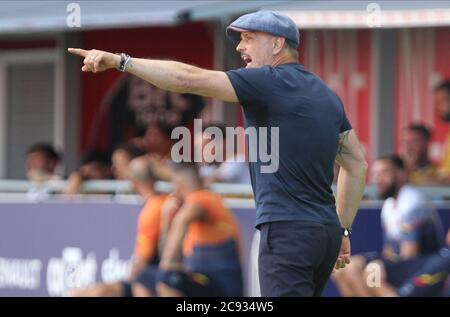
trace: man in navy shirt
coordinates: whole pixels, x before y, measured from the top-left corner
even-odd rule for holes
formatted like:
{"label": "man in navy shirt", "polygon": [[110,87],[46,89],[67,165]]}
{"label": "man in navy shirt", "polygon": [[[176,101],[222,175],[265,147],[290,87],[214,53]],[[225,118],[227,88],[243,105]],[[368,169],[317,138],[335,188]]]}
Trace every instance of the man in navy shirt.
{"label": "man in navy shirt", "polygon": [[[268,11],[260,11],[240,17],[227,28],[227,36],[240,42],[236,48],[246,64],[245,68],[226,72],[206,70],[178,62],[132,58],[125,54],[119,55],[97,50],[68,49],[72,53],[85,57],[82,71],[94,73],[114,68],[134,74],[160,88],[183,93],[191,93],[241,104],[244,111],[246,128],[267,128],[266,147],[278,149],[278,153],[270,153],[278,158],[277,168],[269,171],[265,170],[261,159],[250,161],[250,172],[257,209],[257,228],[261,230],[259,265],[261,292],[262,296],[320,296],[333,268],[340,269],[349,263],[350,253],[349,233],[363,193],[367,164],[357,137],[346,117],[342,103],[336,94],[325,85],[318,77],[304,69],[298,62],[299,31],[291,18]],[[336,202],[332,193],[333,167],[335,161],[341,166]],[[258,151],[250,145],[249,151]],[[276,139],[274,130],[280,135]]]}

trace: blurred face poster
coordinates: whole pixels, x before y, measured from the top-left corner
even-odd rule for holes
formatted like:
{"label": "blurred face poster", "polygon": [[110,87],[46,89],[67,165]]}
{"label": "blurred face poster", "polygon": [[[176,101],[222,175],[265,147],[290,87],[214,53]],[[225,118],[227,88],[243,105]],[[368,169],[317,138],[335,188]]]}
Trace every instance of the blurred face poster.
{"label": "blurred face poster", "polygon": [[203,97],[190,94],[183,94],[166,91],[152,85],[134,76],[125,75],[116,82],[105,96],[99,109],[96,113],[88,135],[88,148],[99,148],[110,151],[119,144],[135,137],[143,136],[147,127],[151,125],[157,125],[164,128],[170,138],[170,131],[176,126],[187,126],[194,118],[198,118],[206,103]]}

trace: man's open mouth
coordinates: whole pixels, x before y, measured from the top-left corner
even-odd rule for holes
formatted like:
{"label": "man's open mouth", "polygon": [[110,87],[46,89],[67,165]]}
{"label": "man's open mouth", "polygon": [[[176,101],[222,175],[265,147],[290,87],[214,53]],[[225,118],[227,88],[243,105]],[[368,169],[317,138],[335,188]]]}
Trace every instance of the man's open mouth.
{"label": "man's open mouth", "polygon": [[245,62],[247,66],[252,62],[252,60],[250,56],[246,54],[241,54],[241,59]]}

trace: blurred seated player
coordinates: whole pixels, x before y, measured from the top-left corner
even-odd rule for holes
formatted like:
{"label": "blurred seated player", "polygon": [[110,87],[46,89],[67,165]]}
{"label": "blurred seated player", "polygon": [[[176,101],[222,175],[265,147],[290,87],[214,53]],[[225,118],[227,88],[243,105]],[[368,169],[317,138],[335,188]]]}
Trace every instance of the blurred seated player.
{"label": "blurred seated player", "polygon": [[148,164],[148,160],[144,157],[139,157],[132,160],[129,165],[127,175],[137,193],[144,199],[145,204],[138,217],[137,233],[133,258],[129,277],[126,281],[111,283],[99,283],[87,288],[73,290],[67,295],[77,297],[132,297],[131,283],[142,271],[147,265],[158,265],[159,261],[158,248],[160,232],[160,223],[161,209],[164,201],[167,195],[156,193],[154,185],[156,179],[154,168]]}
{"label": "blurred seated player", "polygon": [[83,181],[90,180],[107,180],[113,178],[111,167],[110,157],[106,153],[96,150],[92,150],[87,152],[84,156],[82,160],[81,166],[76,171],[72,172],[68,179],[66,187],[64,191],[64,195],[71,196],[79,193]]}
{"label": "blurred seated player", "polygon": [[165,217],[173,218],[166,236],[160,242],[162,253],[160,265],[146,268],[133,284],[133,295],[138,296],[185,296],[189,297],[200,296],[243,296],[241,267],[239,254],[238,227],[232,214],[224,205],[222,198],[218,195],[204,189],[195,164],[191,163],[173,163],[171,166],[176,195],[171,199],[182,199],[182,207],[168,199],[165,204],[169,205],[169,209],[164,206],[163,211]]}
{"label": "blurred seated player", "polygon": [[45,182],[51,180],[60,180],[61,176],[56,173],[56,169],[60,160],[60,156],[50,143],[41,142],[32,145],[26,153],[26,174],[27,178],[31,181],[38,182]]}
{"label": "blurred seated player", "polygon": [[[446,245],[436,252],[428,255],[424,255],[410,260],[392,261],[382,259],[374,261],[381,270],[381,282],[379,287],[368,288],[368,290],[373,296],[384,297],[434,297],[438,296],[449,297],[450,267],[450,230],[447,231]],[[388,276],[396,274],[398,278],[404,281],[397,287],[388,282]],[[371,278],[370,273],[366,272],[366,280]]]}
{"label": "blurred seated player", "polygon": [[171,160],[171,149],[173,144],[173,140],[171,138],[171,129],[167,127],[162,124],[154,122],[148,125],[145,134],[143,138],[143,143],[146,150],[149,158],[151,162],[155,165],[158,179],[169,181],[171,173],[168,165]]}
{"label": "blurred seated player", "polygon": [[431,183],[437,172],[437,166],[432,161],[429,156],[429,148],[431,140],[431,133],[429,129],[423,125],[413,123],[408,126],[406,130],[404,142],[405,142],[405,150],[404,161],[409,170],[409,182],[416,185],[421,185]]}
{"label": "blurred seated player", "polygon": [[[237,149],[233,152],[229,149],[226,148],[226,143],[225,139],[226,135],[226,127],[221,123],[211,123],[213,124],[204,125],[202,133],[195,136],[197,139],[195,144],[201,144],[203,153],[208,153],[212,152],[212,158],[208,158],[208,161],[203,161],[199,168],[200,175],[204,180],[206,185],[216,182],[250,184],[250,176],[248,163],[247,163],[243,154],[236,154]],[[218,130],[224,138],[218,139],[216,133],[211,131]],[[220,160],[213,160],[216,156]]]}
{"label": "blurred seated player", "polygon": [[[439,116],[442,121],[447,124],[450,123],[450,78],[440,82],[434,89],[433,97],[435,109]],[[433,178],[432,183],[439,184],[450,185],[450,132],[446,135],[446,139],[443,147],[443,151],[437,175]]]}
{"label": "blurred seated player", "polygon": [[[373,252],[352,256],[350,264],[344,269],[335,272],[332,276],[342,296],[370,296],[366,286],[366,281],[363,277],[365,267],[369,262],[379,259],[387,259],[393,261],[412,259],[420,255],[430,254],[437,251],[443,245],[443,235],[441,223],[438,215],[421,192],[408,183],[408,174],[403,160],[395,154],[379,158],[375,161],[372,168],[373,180],[381,196],[385,200],[381,212],[381,220],[384,244],[382,253]],[[394,274],[389,281],[395,285],[401,282]]]}
{"label": "blurred seated player", "polygon": [[128,143],[124,143],[117,146],[114,150],[111,158],[112,162],[111,168],[115,179],[120,180],[124,180],[128,179],[128,175],[129,165],[130,161],[135,158],[147,154],[144,150],[132,144]]}

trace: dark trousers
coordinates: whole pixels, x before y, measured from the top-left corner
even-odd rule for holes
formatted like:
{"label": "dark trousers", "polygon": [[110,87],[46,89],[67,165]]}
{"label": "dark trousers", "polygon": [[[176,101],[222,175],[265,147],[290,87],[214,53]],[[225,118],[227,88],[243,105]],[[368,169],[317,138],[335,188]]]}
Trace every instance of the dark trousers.
{"label": "dark trousers", "polygon": [[273,297],[288,296],[303,297],[320,296],[332,271],[339,253],[342,239],[341,227],[334,225],[325,225],[313,222],[289,221],[282,221],[262,224],[260,228],[259,269],[259,277],[262,297]]}

